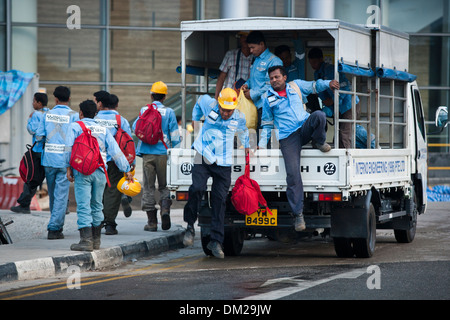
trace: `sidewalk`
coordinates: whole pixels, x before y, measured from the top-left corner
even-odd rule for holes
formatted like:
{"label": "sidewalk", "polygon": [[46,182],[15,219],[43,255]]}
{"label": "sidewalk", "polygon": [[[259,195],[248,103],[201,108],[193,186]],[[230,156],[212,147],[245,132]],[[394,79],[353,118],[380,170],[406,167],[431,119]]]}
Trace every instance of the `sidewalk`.
{"label": "sidewalk", "polygon": [[47,240],[47,226],[50,214],[48,211],[34,211],[30,214],[17,214],[7,210],[0,210],[0,216],[4,223],[10,220],[15,222],[6,227],[14,244],[6,245],[0,245],[0,283],[9,281],[26,280],[51,277],[60,274],[67,274],[68,267],[75,265],[80,267],[82,271],[99,269],[116,265],[122,262],[158,254],[165,251],[183,247],[182,241],[184,233],[183,209],[171,209],[171,228],[166,231],[161,231],[159,211],[158,212],[158,232],[152,232],[144,231],[144,227],[147,221],[147,217],[144,211],[134,209],[132,215],[127,219],[121,210],[116,218],[118,235],[105,235],[102,228],[101,245],[100,249],[92,252],[79,252],[70,250],[71,244],[79,242],[79,234],[76,222],[77,217],[76,212],[67,213],[63,232],[65,239],[55,240]]}

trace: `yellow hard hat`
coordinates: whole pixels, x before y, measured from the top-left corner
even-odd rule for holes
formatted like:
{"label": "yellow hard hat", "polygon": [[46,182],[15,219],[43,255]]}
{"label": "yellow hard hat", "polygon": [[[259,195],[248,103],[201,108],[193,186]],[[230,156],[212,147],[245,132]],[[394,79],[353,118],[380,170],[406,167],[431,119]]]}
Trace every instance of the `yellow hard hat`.
{"label": "yellow hard hat", "polygon": [[167,95],[168,91],[168,87],[167,86],[164,82],[160,81],[158,81],[153,84],[151,88],[151,93],[159,94],[163,94]]}
{"label": "yellow hard hat", "polygon": [[238,100],[236,91],[230,88],[224,88],[220,93],[218,99],[218,101],[220,105],[223,109],[232,110],[236,108]]}
{"label": "yellow hard hat", "polygon": [[122,193],[128,196],[134,197],[134,196],[138,195],[141,191],[141,185],[137,179],[133,177],[133,182],[129,182],[126,178],[125,176],[118,182],[117,187],[117,189]]}

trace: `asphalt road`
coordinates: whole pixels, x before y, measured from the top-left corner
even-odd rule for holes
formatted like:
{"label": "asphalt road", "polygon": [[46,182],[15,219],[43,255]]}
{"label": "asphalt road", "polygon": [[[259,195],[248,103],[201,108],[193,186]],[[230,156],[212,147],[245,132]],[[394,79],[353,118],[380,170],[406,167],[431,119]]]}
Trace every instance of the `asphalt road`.
{"label": "asphalt road", "polygon": [[[204,256],[198,236],[194,247],[168,252],[152,258],[125,264],[116,269],[80,274],[75,273],[58,279],[29,283],[17,283],[0,294],[0,299],[61,300],[158,300],[165,306],[164,300],[171,300],[175,307],[169,308],[172,313],[188,312],[184,309],[187,300],[196,305],[206,300],[216,305],[211,315],[228,315],[225,305],[231,300],[240,300],[259,305],[273,305],[275,312],[277,305],[273,300],[374,300],[378,301],[399,300],[450,300],[450,202],[442,203],[430,203],[427,213],[419,217],[415,241],[409,244],[398,244],[390,230],[378,230],[375,255],[368,259],[345,259],[336,257],[332,240],[318,236],[285,243],[271,241],[265,238],[254,238],[245,242],[241,255],[236,257],[227,257],[223,260]],[[263,309],[254,309],[255,315]],[[290,309],[296,305],[289,304]]]}

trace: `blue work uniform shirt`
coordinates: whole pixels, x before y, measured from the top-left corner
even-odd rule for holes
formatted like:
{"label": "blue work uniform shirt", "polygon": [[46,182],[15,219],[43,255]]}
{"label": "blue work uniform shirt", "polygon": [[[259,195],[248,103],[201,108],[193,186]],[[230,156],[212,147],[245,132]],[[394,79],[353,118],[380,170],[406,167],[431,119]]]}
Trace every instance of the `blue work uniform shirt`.
{"label": "blue work uniform shirt", "polygon": [[[121,128],[131,136],[132,136],[131,129],[129,123],[127,119],[123,117],[115,110],[107,109],[109,110],[100,110],[94,118],[95,122],[100,125],[108,129],[111,133],[114,138],[117,133],[117,127],[116,129],[117,124],[116,115],[120,115],[121,123]],[[107,154],[107,161],[111,161],[111,157]]]}
{"label": "blue work uniform shirt", "polygon": [[79,120],[79,113],[74,111],[66,105],[56,105],[46,113],[37,130],[35,136],[37,141],[41,141],[45,138],[45,144],[44,149],[42,152],[41,162],[43,166],[57,168],[66,168],[66,164],[69,160],[70,153],[65,147],[66,134],[71,123]]}
{"label": "blue work uniform shirt", "polygon": [[[181,141],[181,140],[175,113],[172,108],[165,107],[160,101],[156,101],[152,103],[154,103],[158,111],[161,115],[162,120],[161,125],[164,137],[164,141],[168,148],[178,147]],[[167,149],[161,141],[154,145],[147,144],[139,140],[137,145],[136,154],[141,157],[144,154],[163,155],[167,155]],[[134,132],[136,125],[137,121],[142,114],[148,109],[148,105],[141,108],[138,118],[134,122],[132,127]]]}
{"label": "blue work uniform shirt", "polygon": [[294,80],[300,79],[304,80],[305,78],[305,52],[303,42],[301,39],[297,39],[293,41],[294,45],[295,55],[294,61],[292,62],[290,66],[286,67],[285,68],[287,75],[287,81],[285,82],[290,82]]}
{"label": "blue work uniform shirt", "polygon": [[[36,141],[36,132],[39,127],[40,123],[42,122],[46,112],[50,109],[45,107],[39,110],[35,110],[27,122],[27,130],[32,137],[32,143],[33,145]],[[34,152],[39,152],[40,154],[43,150],[44,142],[45,141],[41,140],[36,143],[36,144],[33,149]]]}
{"label": "blue work uniform shirt", "polygon": [[249,148],[249,136],[246,124],[245,115],[236,109],[232,115],[228,120],[223,120],[220,114],[218,102],[214,99],[207,95],[203,95],[198,100],[193,109],[192,116],[192,121],[200,121],[203,116],[205,120],[198,136],[191,147],[202,155],[209,163],[215,163],[219,166],[231,166],[233,162],[232,156],[234,148],[234,136],[237,134],[244,148]]}
{"label": "blue work uniform shirt", "polygon": [[265,51],[255,58],[250,70],[250,77],[245,84],[246,84],[250,90],[250,95],[253,102],[259,110],[262,106],[261,96],[269,89],[270,85],[270,81],[268,73],[268,70],[270,67],[278,65],[283,66],[281,59],[280,59],[269,51],[267,48]]}
{"label": "blue work uniform shirt", "polygon": [[322,80],[313,81],[293,80],[298,86],[302,95],[301,99],[295,90],[286,82],[286,91],[287,97],[281,96],[271,87],[263,97],[263,107],[261,124],[263,129],[259,145],[262,149],[267,147],[267,143],[270,138],[271,130],[275,127],[277,130],[277,138],[280,140],[286,138],[301,127],[308,118],[310,114],[304,109],[303,104],[307,102],[307,95],[326,91],[329,87],[330,80],[326,81]]}
{"label": "blue work uniform shirt", "polygon": [[[105,166],[107,166],[106,161],[107,155],[113,160],[121,172],[129,172],[131,168],[126,158],[114,138],[109,130],[105,127],[98,124],[94,119],[88,118],[83,118],[81,121],[85,124],[86,128],[90,129],[93,136],[97,139]],[[71,124],[68,129],[65,142],[67,150],[71,150],[75,140],[83,131],[80,125],[76,122]],[[69,157],[65,164],[65,167],[70,167],[69,161],[71,157]],[[102,170],[100,168],[96,170]]]}
{"label": "blue work uniform shirt", "polygon": [[[318,70],[314,71],[314,79],[316,80],[320,79],[325,80],[334,80],[334,65],[324,62],[323,62]],[[342,114],[351,109],[352,105],[352,99],[350,94],[339,93],[339,112]],[[346,77],[344,73],[339,73],[339,78],[340,90],[351,91],[351,83]],[[318,96],[323,100],[330,98],[334,100],[334,92],[329,88],[325,92],[319,93]],[[334,114],[334,105],[330,106],[323,106],[322,111],[324,111],[328,117],[332,117]],[[355,106],[359,102],[359,98],[356,96]]]}

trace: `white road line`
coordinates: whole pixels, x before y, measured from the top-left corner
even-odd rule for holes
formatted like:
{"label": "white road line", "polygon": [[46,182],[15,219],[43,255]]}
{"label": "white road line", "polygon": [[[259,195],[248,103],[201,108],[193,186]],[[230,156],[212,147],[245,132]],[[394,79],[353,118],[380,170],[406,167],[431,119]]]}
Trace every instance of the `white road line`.
{"label": "white road line", "polygon": [[308,281],[299,279],[295,279],[295,277],[272,279],[265,282],[261,287],[280,282],[286,282],[296,284],[293,286],[289,287],[268,292],[251,296],[241,299],[242,300],[274,300],[282,298],[299,292],[337,279],[356,279],[367,271],[366,267],[359,269],[355,269],[348,272],[336,275],[326,278],[314,281]]}

